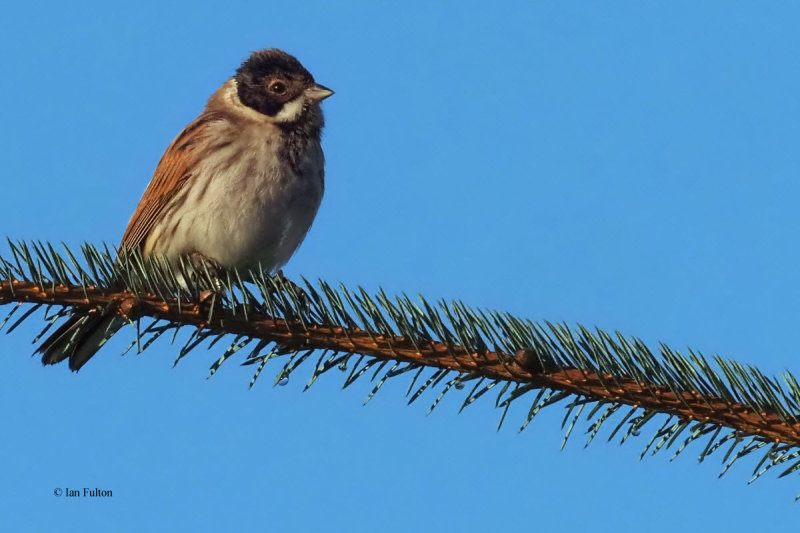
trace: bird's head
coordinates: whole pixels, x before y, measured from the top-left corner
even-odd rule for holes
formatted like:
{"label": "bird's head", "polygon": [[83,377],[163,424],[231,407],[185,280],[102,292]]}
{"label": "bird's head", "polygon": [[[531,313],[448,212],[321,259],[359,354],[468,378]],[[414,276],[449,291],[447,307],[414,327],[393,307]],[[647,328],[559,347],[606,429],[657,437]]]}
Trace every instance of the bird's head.
{"label": "bird's head", "polygon": [[296,58],[278,49],[266,49],[252,53],[242,64],[237,71],[235,77],[237,84],[238,97],[243,104],[269,117],[275,122],[281,124],[291,124],[300,120],[308,113],[318,109],[318,104],[324,99],[332,95],[333,91],[316,83],[313,77]]}

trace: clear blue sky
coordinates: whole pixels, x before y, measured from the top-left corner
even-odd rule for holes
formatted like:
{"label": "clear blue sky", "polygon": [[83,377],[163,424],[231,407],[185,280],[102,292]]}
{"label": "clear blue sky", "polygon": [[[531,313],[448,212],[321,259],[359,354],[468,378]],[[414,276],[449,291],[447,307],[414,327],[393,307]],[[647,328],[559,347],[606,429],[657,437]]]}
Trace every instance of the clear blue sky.
{"label": "clear blue sky", "polygon": [[[15,238],[116,243],[164,148],[251,50],[277,46],[294,54],[337,95],[326,101],[327,192],[318,219],[286,273],[438,298],[451,298],[532,318],[597,326],[753,364],[770,373],[800,369],[795,332],[798,324],[800,71],[797,67],[799,6],[791,2],[523,2],[502,9],[480,1],[437,6],[379,3],[239,2],[218,3],[10,3],[0,19],[0,165],[2,172],[0,234]],[[305,530],[402,531],[569,530],[759,530],[796,528],[800,480],[765,478],[747,487],[751,464],[744,460],[720,481],[718,457],[697,466],[698,445],[670,465],[668,453],[637,462],[645,438],[620,446],[597,440],[585,451],[580,433],[561,452],[560,408],[547,412],[522,434],[516,433],[525,409],[510,412],[506,428],[495,433],[499,413],[482,402],[458,416],[455,396],[426,418],[427,403],[404,406],[405,380],[389,383],[367,407],[360,406],[372,386],[364,381],[341,393],[341,376],[328,375],[303,394],[303,378],[272,388],[275,366],[248,392],[251,369],[227,363],[210,381],[204,378],[219,352],[196,351],[173,370],[177,348],[164,341],[140,356],[118,356],[133,334],[126,330],[77,376],[63,366],[44,368],[29,353],[40,322],[35,320],[0,341],[0,510],[5,531]],[[54,498],[55,487],[113,489],[111,500]]]}

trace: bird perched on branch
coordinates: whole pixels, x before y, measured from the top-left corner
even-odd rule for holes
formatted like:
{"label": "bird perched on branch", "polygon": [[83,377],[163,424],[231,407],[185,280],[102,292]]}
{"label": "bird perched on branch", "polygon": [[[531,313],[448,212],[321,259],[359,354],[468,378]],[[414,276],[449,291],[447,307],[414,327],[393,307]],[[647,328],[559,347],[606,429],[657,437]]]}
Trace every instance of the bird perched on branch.
{"label": "bird perched on branch", "polygon": [[[334,92],[318,83],[296,58],[278,49],[266,49],[253,53],[209,99],[203,112],[180,133],[168,147],[129,222],[121,243],[122,251],[139,250],[145,256],[162,256],[175,265],[184,257],[220,268],[244,270],[260,268],[272,271],[284,265],[302,242],[316,215],[324,191],[324,158],[320,142],[324,119],[319,103]],[[54,364],[68,358],[71,370],[79,370],[125,321],[114,311],[93,310],[70,318],[38,348],[44,364]]]}

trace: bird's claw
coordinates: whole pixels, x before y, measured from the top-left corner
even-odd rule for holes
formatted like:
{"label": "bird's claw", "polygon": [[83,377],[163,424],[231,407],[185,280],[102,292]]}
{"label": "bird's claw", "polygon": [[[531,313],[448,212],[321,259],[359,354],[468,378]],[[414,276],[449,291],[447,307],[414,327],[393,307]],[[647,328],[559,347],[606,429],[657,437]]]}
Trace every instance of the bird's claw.
{"label": "bird's claw", "polygon": [[311,302],[310,298],[305,290],[284,275],[282,270],[279,269],[275,275],[281,285],[288,286],[289,290],[296,296],[299,303],[300,310],[306,313],[310,311],[311,307],[310,302]]}
{"label": "bird's claw", "polygon": [[193,266],[198,273],[207,273],[211,283],[211,290],[216,293],[220,294],[224,293],[224,286],[221,280],[224,270],[217,261],[204,255],[199,252],[193,252],[188,256]]}

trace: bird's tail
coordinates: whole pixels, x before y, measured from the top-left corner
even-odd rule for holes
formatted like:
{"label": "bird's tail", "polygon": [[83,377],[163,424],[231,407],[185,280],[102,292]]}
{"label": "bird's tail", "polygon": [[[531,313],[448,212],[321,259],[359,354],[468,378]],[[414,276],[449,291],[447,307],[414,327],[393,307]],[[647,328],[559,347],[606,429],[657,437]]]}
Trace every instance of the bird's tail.
{"label": "bird's tail", "polygon": [[50,365],[58,363],[68,358],[70,370],[78,371],[102,346],[109,339],[125,324],[126,320],[117,314],[115,309],[94,309],[88,312],[71,317],[63,324],[40,345],[36,352],[42,354],[42,361],[44,365]]}

